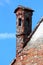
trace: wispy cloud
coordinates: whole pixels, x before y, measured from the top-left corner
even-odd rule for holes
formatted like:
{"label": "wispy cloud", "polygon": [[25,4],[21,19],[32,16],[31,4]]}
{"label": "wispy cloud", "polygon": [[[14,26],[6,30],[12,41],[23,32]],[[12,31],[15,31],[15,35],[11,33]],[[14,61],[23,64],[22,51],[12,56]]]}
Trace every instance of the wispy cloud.
{"label": "wispy cloud", "polygon": [[0,39],[12,39],[16,37],[15,34],[16,33],[0,33]]}

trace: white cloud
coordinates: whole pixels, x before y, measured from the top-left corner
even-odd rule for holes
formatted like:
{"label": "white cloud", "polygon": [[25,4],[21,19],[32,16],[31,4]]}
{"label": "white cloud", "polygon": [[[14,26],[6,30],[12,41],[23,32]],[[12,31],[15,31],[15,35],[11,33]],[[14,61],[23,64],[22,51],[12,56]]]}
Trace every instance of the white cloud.
{"label": "white cloud", "polygon": [[0,33],[0,39],[11,39],[16,38],[15,33]]}

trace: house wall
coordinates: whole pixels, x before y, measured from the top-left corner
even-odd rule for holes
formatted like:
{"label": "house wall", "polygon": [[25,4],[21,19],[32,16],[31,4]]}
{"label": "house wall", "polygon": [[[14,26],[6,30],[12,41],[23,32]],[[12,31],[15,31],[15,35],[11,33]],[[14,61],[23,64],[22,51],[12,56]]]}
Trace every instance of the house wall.
{"label": "house wall", "polygon": [[36,41],[37,42],[36,40],[43,39],[43,20],[42,22],[33,35],[30,41],[32,42]]}

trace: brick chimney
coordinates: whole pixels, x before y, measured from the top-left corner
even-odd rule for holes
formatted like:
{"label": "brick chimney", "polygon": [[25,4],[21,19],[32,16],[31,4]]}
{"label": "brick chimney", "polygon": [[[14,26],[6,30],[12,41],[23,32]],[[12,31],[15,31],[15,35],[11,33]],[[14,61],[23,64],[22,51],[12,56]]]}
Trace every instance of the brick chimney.
{"label": "brick chimney", "polygon": [[14,13],[16,13],[16,47],[17,45],[16,54],[17,54],[21,51],[25,43],[28,36],[29,36],[32,31],[32,15],[34,10],[33,10],[29,8],[24,7],[20,5],[15,9]]}

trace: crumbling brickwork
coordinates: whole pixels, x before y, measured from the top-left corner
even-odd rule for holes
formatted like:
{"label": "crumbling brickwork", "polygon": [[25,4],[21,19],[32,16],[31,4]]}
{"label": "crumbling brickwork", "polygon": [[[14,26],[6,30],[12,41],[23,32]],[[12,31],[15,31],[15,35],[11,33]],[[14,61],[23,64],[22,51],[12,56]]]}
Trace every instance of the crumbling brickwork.
{"label": "crumbling brickwork", "polygon": [[31,9],[26,8],[21,6],[19,6],[19,7],[15,9],[16,17],[16,48],[17,48],[16,50],[17,52],[16,51],[17,55],[19,51],[20,52],[25,44],[26,40],[30,34],[32,30],[32,16],[33,10]]}

